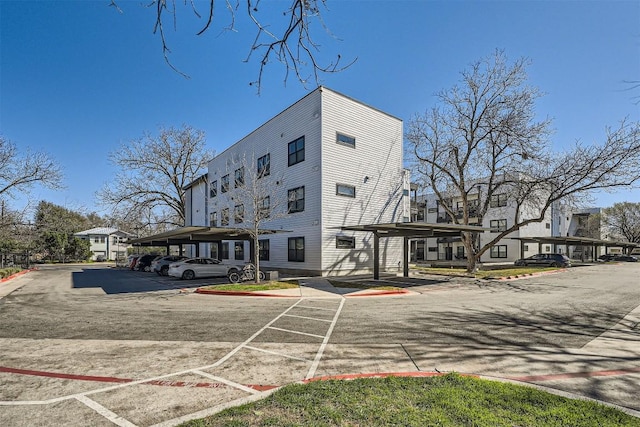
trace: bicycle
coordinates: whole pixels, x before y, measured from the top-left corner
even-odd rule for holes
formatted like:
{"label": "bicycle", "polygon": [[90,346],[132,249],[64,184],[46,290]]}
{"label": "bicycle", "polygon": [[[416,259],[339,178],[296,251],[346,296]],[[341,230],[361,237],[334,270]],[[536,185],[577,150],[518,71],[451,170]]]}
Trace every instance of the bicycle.
{"label": "bicycle", "polygon": [[[228,278],[231,283],[236,283],[250,281],[254,281],[256,276],[255,275],[256,267],[251,263],[247,263],[240,271],[236,270],[229,273]],[[264,272],[260,271],[259,275],[261,282],[266,277]]]}

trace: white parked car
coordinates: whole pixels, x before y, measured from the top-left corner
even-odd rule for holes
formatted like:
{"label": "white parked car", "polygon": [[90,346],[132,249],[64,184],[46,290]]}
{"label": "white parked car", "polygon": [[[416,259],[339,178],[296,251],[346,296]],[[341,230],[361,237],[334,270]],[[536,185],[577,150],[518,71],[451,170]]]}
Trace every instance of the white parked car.
{"label": "white parked car", "polygon": [[238,266],[220,263],[221,261],[210,258],[191,258],[169,264],[168,275],[174,277],[190,280],[195,278],[212,277],[227,277],[232,272],[236,272],[240,270]]}

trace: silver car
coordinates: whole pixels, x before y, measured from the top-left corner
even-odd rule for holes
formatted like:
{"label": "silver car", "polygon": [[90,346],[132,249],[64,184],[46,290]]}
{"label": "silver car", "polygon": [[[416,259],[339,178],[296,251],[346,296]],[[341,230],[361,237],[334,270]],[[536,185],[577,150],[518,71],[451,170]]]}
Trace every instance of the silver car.
{"label": "silver car", "polygon": [[196,278],[211,277],[226,277],[232,272],[236,272],[241,269],[236,265],[223,264],[220,260],[209,258],[190,258],[185,260],[169,264],[168,275],[174,277],[189,280]]}
{"label": "silver car", "polygon": [[169,265],[180,261],[188,259],[188,257],[175,255],[167,255],[169,256],[164,256],[156,259],[152,262],[151,266],[151,270],[162,276],[168,276]]}

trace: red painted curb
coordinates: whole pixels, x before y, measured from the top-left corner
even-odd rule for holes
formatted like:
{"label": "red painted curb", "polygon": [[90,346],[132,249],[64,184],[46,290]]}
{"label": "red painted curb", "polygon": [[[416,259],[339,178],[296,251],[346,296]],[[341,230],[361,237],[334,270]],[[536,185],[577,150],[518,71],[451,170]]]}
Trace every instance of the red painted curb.
{"label": "red painted curb", "polygon": [[[32,370],[4,367],[0,366],[0,372],[43,377],[71,380],[126,384],[139,380],[124,378],[96,376],[81,375],[61,373]],[[221,383],[197,382],[174,381],[164,380],[150,380],[139,383],[142,385],[153,385],[158,386],[181,387],[210,388],[218,388],[225,387],[228,385]],[[258,391],[265,391],[277,388],[277,386],[265,385],[248,385],[246,386]]]}
{"label": "red painted curb", "polygon": [[10,280],[14,278],[25,274],[31,271],[36,270],[34,269],[26,269],[14,274],[2,279],[0,279],[0,283],[3,283]]}

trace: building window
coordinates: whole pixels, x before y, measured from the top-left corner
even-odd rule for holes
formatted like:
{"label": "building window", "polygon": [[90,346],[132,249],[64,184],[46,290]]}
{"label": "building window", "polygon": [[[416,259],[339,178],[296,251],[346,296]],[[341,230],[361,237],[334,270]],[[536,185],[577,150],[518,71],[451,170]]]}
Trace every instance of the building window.
{"label": "building window", "polygon": [[490,207],[493,208],[507,206],[507,195],[505,194],[495,194],[491,196],[490,201]]}
{"label": "building window", "polygon": [[356,194],[356,190],[355,186],[348,185],[344,184],[336,184],[336,194],[339,195],[348,197],[355,198]]}
{"label": "building window", "polygon": [[545,225],[546,229],[550,229],[551,227],[550,223],[546,223]]}
{"label": "building window", "polygon": [[218,219],[217,212],[212,212],[210,215],[210,226],[215,227],[217,227],[218,223]]}
{"label": "building window", "polygon": [[228,226],[229,224],[229,208],[223,208],[221,211],[221,215],[220,222],[221,226]]}
{"label": "building window", "polygon": [[304,237],[296,237],[288,239],[288,261],[293,262],[304,262],[304,255],[305,257],[304,248]]}
{"label": "building window", "polygon": [[223,242],[221,245],[221,254],[220,259],[229,259],[229,243],[227,242]]}
{"label": "building window", "polygon": [[336,248],[341,249],[351,249],[355,248],[355,237],[341,236],[336,236]]}
{"label": "building window", "polygon": [[269,218],[270,214],[270,196],[266,196],[266,197],[260,199],[258,203],[258,218],[259,220]]}
{"label": "building window", "polygon": [[436,247],[428,247],[428,252],[437,252],[438,250],[438,248]]}
{"label": "building window", "polygon": [[305,199],[305,187],[299,187],[289,190],[288,191],[288,212],[291,213],[300,212],[304,211]]}
{"label": "building window", "polygon": [[264,261],[269,261],[270,253],[270,242],[267,238],[263,240],[259,240],[258,242],[259,250],[259,260]]}
{"label": "building window", "polygon": [[269,153],[257,159],[257,175],[258,179],[263,177],[266,176],[270,175],[270,155]]}
{"label": "building window", "polygon": [[463,246],[457,246],[456,251],[456,258],[459,259],[464,259],[465,257],[465,247]]}
{"label": "building window", "polygon": [[507,220],[505,219],[500,219],[498,220],[491,220],[490,223],[491,232],[501,232],[506,231],[507,227]]}
{"label": "building window", "polygon": [[491,247],[490,252],[490,257],[493,258],[507,258],[507,245],[496,245]]}
{"label": "building window", "polygon": [[305,137],[303,136],[293,141],[288,144],[288,166],[292,166],[305,160]]}
{"label": "building window", "polygon": [[217,196],[217,180],[215,180],[210,183],[210,198],[213,198]]}
{"label": "building window", "polygon": [[227,174],[221,178],[221,191],[222,193],[226,193],[229,189],[229,175]]}
{"label": "building window", "polygon": [[355,148],[355,144],[356,140],[355,137],[351,137],[344,134],[338,133],[337,134],[336,142],[341,144],[350,146],[351,147]]}
{"label": "building window", "polygon": [[99,243],[100,241],[100,240],[99,236],[95,236],[94,239],[94,243]]}
{"label": "building window", "polygon": [[529,250],[528,247],[528,245],[523,245],[523,251],[526,252]]}
{"label": "building window", "polygon": [[244,186],[244,166],[240,168],[235,170],[234,183],[235,188],[241,187]]}
{"label": "building window", "polygon": [[437,207],[435,208],[428,208],[427,212],[430,214],[436,213],[438,212],[438,208]]}
{"label": "building window", "polygon": [[235,205],[234,210],[234,221],[237,225],[238,224],[242,223],[244,220],[244,205],[240,204],[241,205]]}
{"label": "building window", "polygon": [[244,260],[244,242],[235,242],[234,245],[234,259],[237,260]]}

